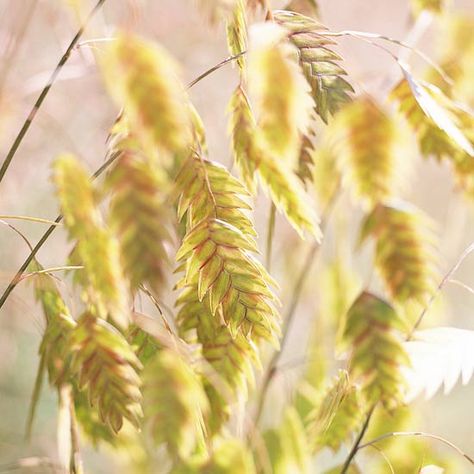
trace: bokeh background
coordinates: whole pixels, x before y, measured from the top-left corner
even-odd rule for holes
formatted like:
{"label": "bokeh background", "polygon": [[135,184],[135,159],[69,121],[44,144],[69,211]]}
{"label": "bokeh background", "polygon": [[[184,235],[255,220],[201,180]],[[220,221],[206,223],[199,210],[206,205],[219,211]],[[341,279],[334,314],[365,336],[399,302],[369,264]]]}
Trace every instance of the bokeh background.
{"label": "bokeh background", "polygon": [[[53,219],[58,211],[50,179],[50,164],[57,155],[65,151],[74,153],[94,171],[103,161],[106,151],[106,135],[118,112],[105,92],[95,61],[104,43],[86,43],[75,49],[32,126],[0,188],[0,214],[29,215]],[[37,96],[78,27],[80,20],[95,2],[84,0],[0,0],[0,158],[4,156]],[[56,395],[46,386],[43,390],[31,443],[24,441],[24,426],[38,362],[37,351],[43,328],[42,313],[33,300],[31,285],[23,281],[0,312],[0,472],[7,472],[8,464],[20,458],[36,456],[56,457]],[[189,81],[228,55],[223,28],[211,28],[197,11],[192,0],[110,0],[92,22],[83,40],[110,37],[118,27],[133,30],[166,46],[181,64],[184,81]],[[345,194],[338,202],[329,226],[321,256],[307,280],[282,363],[285,368],[278,372],[267,405],[278,405],[298,377],[301,365],[292,362],[305,359],[308,336],[324,307],[324,294],[320,269],[339,254],[361,283],[372,273],[370,248],[356,253],[355,244],[361,214]],[[466,246],[474,240],[474,205],[456,189],[448,168],[433,161],[422,160],[414,153],[402,159],[411,161],[404,197],[417,205],[435,220],[439,234],[443,273],[449,269]],[[321,21],[333,31],[358,30],[380,33],[405,40],[413,22],[409,0],[318,0]],[[428,402],[417,402],[418,421],[409,428],[438,434],[450,440],[467,452],[474,454],[474,381],[469,387],[457,386],[449,396],[438,395]],[[207,128],[210,159],[229,165],[231,161],[227,129],[226,106],[237,79],[236,71],[227,65],[199,83],[189,93]],[[337,50],[345,59],[345,66],[355,87],[385,101],[387,92],[400,77],[400,70],[386,52],[353,38],[340,38]],[[272,264],[274,273],[281,286],[280,298],[285,302],[309,245],[301,241],[282,219],[278,219]],[[425,326],[450,325],[474,330],[474,295],[459,286],[448,284],[426,318]],[[26,244],[6,225],[0,225],[0,286],[2,291],[28,253]],[[436,59],[447,40],[446,19],[435,18],[417,41],[417,47]],[[104,448],[97,454],[90,447],[84,447],[89,473],[130,472]],[[69,248],[61,230],[53,236],[38,256],[45,267],[63,265]],[[263,249],[269,205],[264,196],[258,198],[255,220]],[[474,37],[474,0],[451,1],[448,16],[471,17]],[[474,288],[474,258],[473,254],[463,264],[455,278]],[[34,244],[44,231],[44,225],[15,222],[17,226]],[[415,74],[422,75],[427,67],[417,56],[409,55]],[[470,472],[467,464],[461,463],[455,472]],[[268,409],[264,421],[271,424],[273,411]],[[436,443],[435,450],[446,451],[446,447]],[[398,55],[399,48],[388,45]]]}

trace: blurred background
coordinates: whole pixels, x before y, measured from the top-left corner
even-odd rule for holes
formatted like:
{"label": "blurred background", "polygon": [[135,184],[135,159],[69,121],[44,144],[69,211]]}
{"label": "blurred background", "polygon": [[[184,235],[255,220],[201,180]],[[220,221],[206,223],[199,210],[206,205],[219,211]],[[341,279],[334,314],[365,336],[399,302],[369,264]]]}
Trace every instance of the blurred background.
{"label": "blurred background", "polygon": [[[58,212],[50,179],[50,164],[58,154],[66,151],[76,154],[93,171],[104,161],[107,133],[118,112],[105,92],[95,60],[104,44],[87,42],[75,49],[35,120],[0,188],[0,214],[26,215],[54,219]],[[40,91],[75,33],[82,18],[95,2],[83,0],[0,0],[0,156],[2,160]],[[16,459],[37,456],[56,457],[56,394],[46,386],[43,390],[31,443],[24,441],[24,427],[38,362],[37,351],[44,324],[41,310],[33,301],[31,285],[24,281],[17,287],[0,313],[0,472]],[[82,40],[111,37],[118,27],[133,30],[166,46],[182,65],[182,77],[187,82],[228,56],[223,28],[211,28],[198,13],[192,0],[109,0],[91,24]],[[287,347],[281,363],[283,367],[276,378],[267,405],[278,405],[297,378],[301,367],[293,361],[304,360],[308,336],[313,330],[315,317],[324,310],[324,278],[318,269],[340,257],[353,274],[355,289],[371,275],[371,248],[355,253],[356,241],[361,213],[345,193],[337,203],[329,225],[321,255],[307,281]],[[433,160],[421,160],[415,152],[409,157],[411,164],[404,197],[418,206],[435,220],[439,234],[443,274],[451,267],[468,244],[474,241],[474,220],[473,203],[456,189],[449,169]],[[321,21],[332,31],[358,30],[378,33],[405,40],[414,22],[409,0],[318,0]],[[406,429],[427,431],[445,437],[470,454],[474,455],[474,381],[469,387],[457,386],[449,396],[438,395],[428,402],[416,402],[417,422]],[[210,159],[229,165],[231,161],[227,128],[226,106],[237,81],[237,72],[229,65],[220,69],[195,86],[189,93],[207,128]],[[343,57],[351,82],[359,92],[365,91],[385,102],[388,90],[400,79],[400,70],[386,52],[355,38],[339,38],[337,50]],[[301,241],[282,219],[278,219],[271,271],[281,285],[280,297],[284,303],[310,244]],[[426,317],[425,326],[448,325],[474,330],[474,295],[459,286],[448,284]],[[474,0],[452,0],[446,15],[432,20],[417,41],[417,48],[438,59],[450,37],[450,21],[455,17],[472,21],[470,38],[474,64]],[[28,247],[9,227],[0,225],[0,286],[2,291],[28,253]],[[104,447],[97,453],[90,447],[84,446],[86,465],[90,473],[131,472]],[[69,247],[62,232],[56,232],[38,255],[44,267],[63,266]],[[264,248],[269,203],[263,195],[258,198],[255,220],[260,237],[260,247]],[[474,288],[474,258],[472,254],[457,272],[456,279]],[[45,230],[43,224],[16,222],[17,227],[35,244]],[[414,55],[408,58],[416,75],[423,76],[427,65]],[[474,78],[472,74],[470,95],[467,87],[462,98],[474,106]],[[468,465],[461,462],[454,472],[470,472]],[[436,443],[435,449],[443,452],[450,449]],[[268,409],[265,422],[270,424],[272,410]],[[276,1],[271,4],[277,9],[284,4]],[[390,50],[398,54],[398,48],[389,45]]]}

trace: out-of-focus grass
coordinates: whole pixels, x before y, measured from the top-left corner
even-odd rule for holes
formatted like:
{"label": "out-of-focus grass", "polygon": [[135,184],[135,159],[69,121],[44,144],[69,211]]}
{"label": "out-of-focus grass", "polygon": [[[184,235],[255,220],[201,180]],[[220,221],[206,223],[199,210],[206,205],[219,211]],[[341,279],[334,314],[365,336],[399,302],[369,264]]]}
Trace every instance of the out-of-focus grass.
{"label": "out-of-focus grass", "polygon": [[[94,53],[100,55],[101,43],[93,50],[89,45],[76,50],[52,90],[16,157],[0,189],[0,213],[5,214],[26,214],[52,219],[58,213],[49,178],[51,161],[60,152],[69,151],[78,155],[93,169],[102,163],[106,149],[105,140],[117,111],[105,94],[95,63]],[[64,0],[0,0],[0,155],[2,159],[40,90],[77,28],[77,17]],[[39,456],[55,457],[56,394],[45,385],[31,442],[24,441],[24,427],[38,359],[37,350],[43,326],[40,310],[34,302],[29,284],[21,283],[0,313],[0,473],[2,465],[22,457]],[[196,12],[192,0],[123,0],[108,2],[89,30],[87,38],[99,38],[110,35],[117,26],[132,28],[164,44],[182,64],[184,79],[188,81],[227,56],[223,31],[210,30]],[[436,219],[440,230],[444,269],[448,268],[470,241],[474,240],[472,206],[453,192],[452,183],[446,170],[432,162],[416,163],[407,197]],[[409,16],[408,2],[384,0],[320,0],[323,21],[333,30],[352,29],[378,32],[399,38],[406,36]],[[231,91],[237,80],[235,71],[227,65],[191,90],[191,96],[206,125],[211,158],[225,164],[230,163],[225,110]],[[474,383],[470,387],[456,388],[449,397],[438,396],[428,403],[419,403],[424,425],[412,428],[441,434],[469,452],[474,445],[474,415],[471,407],[474,396]],[[380,95],[385,80],[395,80],[399,72],[389,55],[362,42],[343,39],[339,48],[353,81],[359,89]],[[436,323],[474,329],[474,296],[458,287],[447,286],[443,302],[426,317]],[[295,235],[278,219],[275,250],[283,256],[276,267],[276,278],[283,283],[282,300],[291,285],[291,276],[301,264],[304,252],[294,251],[289,258],[285,253],[296,244]],[[29,251],[26,246],[8,227],[0,226],[0,285],[2,289]],[[316,311],[314,305],[315,283],[309,283],[303,296],[285,359],[295,359],[303,355],[301,343],[310,324],[308,320]],[[63,235],[57,233],[39,254],[45,266],[62,265],[68,248]],[[98,455],[87,449],[85,453],[90,473],[119,472],[110,462],[107,453]],[[458,272],[456,278],[474,287],[474,257],[470,257]],[[42,224],[16,223],[34,243],[45,229]],[[255,220],[260,236],[265,237],[265,224],[268,205],[262,198]],[[293,377],[293,371],[289,370],[276,380],[271,400],[275,400]],[[419,48],[432,53],[438,29],[419,42]],[[367,275],[369,260],[364,254],[354,260],[361,275]],[[455,7],[474,15],[472,0],[455,1]],[[356,227],[349,216],[347,241],[352,245]],[[323,253],[323,259],[331,256],[332,249],[329,243]],[[333,226],[328,233],[327,242],[337,234]],[[88,10],[93,2],[83,1],[84,12]],[[319,265],[311,282],[317,282]]]}

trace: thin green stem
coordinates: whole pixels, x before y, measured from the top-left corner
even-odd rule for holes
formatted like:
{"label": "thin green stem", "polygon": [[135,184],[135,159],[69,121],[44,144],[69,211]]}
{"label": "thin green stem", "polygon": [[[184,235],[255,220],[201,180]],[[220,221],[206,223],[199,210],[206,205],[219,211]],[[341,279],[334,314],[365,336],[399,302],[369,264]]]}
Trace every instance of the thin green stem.
{"label": "thin green stem", "polygon": [[270,272],[271,270],[271,266],[272,248],[274,235],[275,225],[276,211],[276,207],[272,200],[269,215],[267,233],[266,248],[265,263],[267,271]]}
{"label": "thin green stem", "polygon": [[346,474],[353,460],[359,449],[362,440],[368,428],[373,414],[376,406],[375,404],[369,411],[366,418],[362,428],[353,445],[349,453],[341,470],[340,474]]}
{"label": "thin green stem", "polygon": [[[257,427],[263,412],[266,396],[271,383],[277,371],[277,366],[287,341],[294,318],[301,294],[313,264],[318,254],[321,247],[321,243],[315,242],[310,248],[307,256],[297,278],[294,286],[287,313],[283,324],[282,333],[282,337],[279,351],[275,351],[269,363],[268,368],[264,376],[258,399],[254,420],[254,425]],[[324,233],[331,213],[339,193],[338,188],[328,203],[322,218],[320,226],[323,233]]]}
{"label": "thin green stem", "polygon": [[241,52],[233,56],[231,56],[225,59],[211,68],[207,70],[201,74],[196,78],[188,84],[187,88],[189,89],[191,88],[203,79],[214,72],[219,69],[223,66],[237,59],[243,55],[246,54],[246,50]]}
{"label": "thin green stem", "polygon": [[98,10],[99,10],[106,0],[99,0],[96,5],[91,11],[87,18],[78,31],[72,40],[66,51],[61,58],[53,72],[47,84],[42,90],[14,141],[5,158],[0,169],[0,184],[3,179],[17,151],[37,114],[57,77],[65,64],[69,58],[72,51],[83,34],[89,22]]}
{"label": "thin green stem", "polygon": [[457,452],[473,465],[474,465],[474,458],[470,456],[463,451],[453,443],[440,436],[424,432],[413,431],[411,432],[392,432],[384,434],[370,441],[360,445],[358,448],[359,450],[370,446],[373,446],[377,443],[385,439],[393,437],[424,437],[436,440],[441,442],[455,450]]}

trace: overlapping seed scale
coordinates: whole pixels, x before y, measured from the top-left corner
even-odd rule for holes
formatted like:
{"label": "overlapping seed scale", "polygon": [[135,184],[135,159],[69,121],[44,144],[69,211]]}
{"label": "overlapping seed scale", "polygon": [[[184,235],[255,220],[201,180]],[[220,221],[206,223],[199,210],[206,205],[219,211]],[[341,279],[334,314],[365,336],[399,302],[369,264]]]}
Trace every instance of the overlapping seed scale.
{"label": "overlapping seed scale", "polygon": [[307,79],[313,90],[313,94],[316,104],[316,110],[323,120],[327,122],[329,114],[333,114],[345,103],[351,101],[350,94],[354,91],[351,85],[342,77],[348,74],[338,63],[343,58],[327,47],[337,44],[323,33],[328,29],[311,18],[293,12],[279,11],[275,13],[275,20],[289,31],[290,40],[298,48],[301,65]]}
{"label": "overlapping seed scale", "polygon": [[137,371],[141,369],[141,364],[126,340],[116,329],[105,321],[86,313],[80,319],[77,326],[71,336],[71,345],[74,351],[74,357],[72,363],[72,371],[78,373],[78,383],[80,388],[87,388],[90,403],[97,406],[102,421],[110,426],[114,432],[118,432],[122,426],[124,418],[128,419],[131,423],[138,427],[141,414],[141,394],[140,389],[141,381]]}

